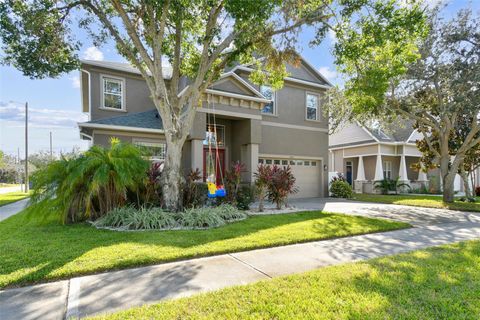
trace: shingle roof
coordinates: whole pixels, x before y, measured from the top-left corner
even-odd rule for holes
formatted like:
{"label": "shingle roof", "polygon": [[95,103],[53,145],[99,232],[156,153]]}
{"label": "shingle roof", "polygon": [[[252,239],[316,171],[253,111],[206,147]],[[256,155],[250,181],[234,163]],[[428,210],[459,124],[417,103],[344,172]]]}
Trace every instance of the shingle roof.
{"label": "shingle roof", "polygon": [[156,129],[163,130],[163,125],[160,117],[157,110],[148,111],[120,116],[89,121],[85,123],[119,126],[132,127],[141,128]]}
{"label": "shingle roof", "polygon": [[414,130],[412,121],[406,121],[400,124],[396,123],[397,124],[384,125],[384,128],[380,129],[365,128],[380,141],[401,142],[406,142],[411,135]]}
{"label": "shingle roof", "polygon": [[[85,64],[90,65],[106,68],[116,70],[130,73],[141,74],[141,72],[135,67],[128,63],[115,62],[107,61],[85,60],[81,60],[81,62]],[[163,75],[165,79],[171,79],[172,75],[172,68],[170,67],[164,67],[162,68],[163,72]]]}

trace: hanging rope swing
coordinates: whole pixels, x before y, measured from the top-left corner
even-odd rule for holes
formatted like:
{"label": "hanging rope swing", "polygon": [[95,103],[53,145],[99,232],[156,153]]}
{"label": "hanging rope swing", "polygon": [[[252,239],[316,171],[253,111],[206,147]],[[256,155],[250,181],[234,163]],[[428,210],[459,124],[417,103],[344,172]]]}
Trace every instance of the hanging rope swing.
{"label": "hanging rope swing", "polygon": [[[206,160],[206,180],[208,188],[208,198],[225,197],[226,193],[224,186],[224,179],[220,161],[217,134],[217,130],[215,114],[215,105],[213,100],[212,103],[212,113],[208,113],[207,114],[207,132],[208,154]],[[207,95],[207,109],[210,109],[210,95]],[[220,181],[217,181],[217,168],[220,172]],[[212,151],[212,140],[214,140],[214,145],[215,155]],[[213,126],[210,119],[210,114],[212,115],[213,121]]]}

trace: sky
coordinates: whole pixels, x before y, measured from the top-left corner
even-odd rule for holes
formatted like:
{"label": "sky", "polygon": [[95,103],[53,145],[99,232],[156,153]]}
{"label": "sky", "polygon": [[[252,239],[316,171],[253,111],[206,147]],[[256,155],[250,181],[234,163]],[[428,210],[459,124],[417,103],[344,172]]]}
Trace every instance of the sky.
{"label": "sky", "polygon": [[[88,142],[80,139],[77,122],[87,121],[87,116],[81,112],[79,72],[75,71],[55,79],[31,80],[13,67],[9,66],[0,66],[0,149],[8,154],[15,155],[19,152],[21,157],[24,158],[25,122],[25,101],[29,104],[29,154],[41,151],[48,151],[50,147],[49,138],[51,131],[52,135],[53,153],[67,152],[75,148],[88,149]],[[335,39],[334,35],[330,33],[319,46],[311,47],[307,45],[314,35],[313,29],[305,29],[299,36],[299,48],[303,57],[333,83],[340,82],[331,52]],[[77,37],[84,45],[79,53],[80,58],[95,60],[116,61],[125,61],[117,53],[112,41],[99,48],[93,46],[83,33],[78,32]],[[452,0],[442,13],[449,18],[461,8],[471,7],[476,11],[480,11],[480,0]],[[433,5],[442,0],[428,0]]]}

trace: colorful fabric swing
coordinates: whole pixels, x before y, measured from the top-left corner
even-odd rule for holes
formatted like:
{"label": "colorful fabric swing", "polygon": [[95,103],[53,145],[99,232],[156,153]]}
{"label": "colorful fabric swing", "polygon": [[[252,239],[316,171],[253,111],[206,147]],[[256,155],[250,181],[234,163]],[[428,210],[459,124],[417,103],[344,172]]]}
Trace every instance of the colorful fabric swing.
{"label": "colorful fabric swing", "polygon": [[[224,182],[223,173],[220,168],[220,177],[221,179],[220,184],[217,180],[217,167],[220,167],[219,149],[218,148],[217,131],[215,115],[215,106],[213,101],[212,104],[213,126],[210,121],[210,113],[207,113],[207,133],[208,153],[206,169],[206,179],[208,190],[208,198],[226,197],[226,191],[224,187]],[[215,157],[213,156],[212,147],[212,140],[215,139]],[[210,107],[210,95],[207,95],[207,109],[211,108]]]}

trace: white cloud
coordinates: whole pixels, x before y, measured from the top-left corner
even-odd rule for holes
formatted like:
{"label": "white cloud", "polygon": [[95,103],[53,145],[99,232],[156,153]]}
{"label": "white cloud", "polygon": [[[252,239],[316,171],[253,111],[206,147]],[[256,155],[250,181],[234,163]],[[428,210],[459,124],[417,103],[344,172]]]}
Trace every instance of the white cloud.
{"label": "white cloud", "polygon": [[102,61],[104,60],[104,56],[102,52],[97,47],[93,46],[89,47],[88,47],[83,54],[83,58],[89,60],[93,60]]}
{"label": "white cloud", "polygon": [[68,78],[71,80],[72,86],[73,88],[78,89],[80,88],[80,77],[78,75]]}
{"label": "white cloud", "polygon": [[[70,111],[53,109],[29,107],[29,126],[40,128],[77,128],[77,122],[86,121],[87,117],[79,111]],[[11,102],[8,103],[0,101],[0,122],[4,121],[8,123],[9,126],[24,126],[25,113],[24,106]]]}
{"label": "white cloud", "polygon": [[330,81],[332,82],[336,79],[338,75],[337,71],[330,69],[330,67],[324,66],[319,68],[319,72],[324,76]]}
{"label": "white cloud", "polygon": [[336,43],[338,41],[337,38],[335,31],[334,31],[331,29],[329,29],[327,33],[327,37],[329,38],[332,43]]}

